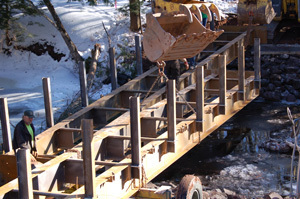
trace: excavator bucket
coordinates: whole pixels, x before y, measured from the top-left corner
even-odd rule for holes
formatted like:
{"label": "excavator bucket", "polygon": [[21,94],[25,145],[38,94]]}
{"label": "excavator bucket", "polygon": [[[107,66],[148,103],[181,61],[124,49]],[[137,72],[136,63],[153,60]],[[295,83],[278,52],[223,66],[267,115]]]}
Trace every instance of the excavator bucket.
{"label": "excavator bucket", "polygon": [[272,21],[276,14],[272,6],[272,1],[270,0],[239,0],[237,11],[238,15],[238,22],[240,25],[245,24],[258,24],[262,25],[264,24],[268,24]]}
{"label": "excavator bucket", "polygon": [[223,33],[223,30],[215,31],[210,30],[205,28],[195,16],[194,14],[190,15],[183,14],[169,15],[163,15],[160,13],[151,14],[153,13],[148,13],[146,16],[147,23],[147,27],[144,33],[143,40],[143,44],[145,53],[149,60],[153,62],[162,61],[174,60],[184,58],[191,58],[199,53],[211,43],[221,34]]}

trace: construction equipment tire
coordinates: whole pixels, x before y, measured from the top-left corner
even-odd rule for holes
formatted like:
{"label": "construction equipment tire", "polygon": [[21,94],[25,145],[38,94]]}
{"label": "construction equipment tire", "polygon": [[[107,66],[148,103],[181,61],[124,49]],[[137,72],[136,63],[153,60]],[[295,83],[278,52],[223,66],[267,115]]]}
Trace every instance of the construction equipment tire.
{"label": "construction equipment tire", "polygon": [[197,177],[193,175],[185,175],[180,182],[179,186],[178,187],[176,195],[176,199],[203,199],[202,185],[200,179]]}

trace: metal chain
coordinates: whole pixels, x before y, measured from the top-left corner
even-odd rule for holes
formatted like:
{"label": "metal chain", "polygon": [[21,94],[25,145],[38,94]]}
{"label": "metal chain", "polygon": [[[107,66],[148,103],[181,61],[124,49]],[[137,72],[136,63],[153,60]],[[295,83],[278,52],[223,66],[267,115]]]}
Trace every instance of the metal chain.
{"label": "metal chain", "polygon": [[[196,116],[197,114],[195,110],[188,102],[189,101],[186,101],[184,97],[180,94],[177,88],[176,89],[176,95],[177,93],[186,104],[190,109],[192,112],[193,110],[193,112]],[[163,77],[165,77],[167,81],[169,80],[167,76],[166,76],[164,72],[162,72]]]}
{"label": "metal chain", "polygon": [[[150,89],[147,93],[143,100],[142,100],[141,104],[143,104],[143,103],[149,95],[153,89],[155,85],[161,76],[162,76],[168,81],[169,79],[168,78],[163,71],[162,69],[161,71],[159,67],[159,73],[156,79],[152,85],[151,85]],[[176,89],[176,94],[178,94],[181,98],[195,115],[196,115],[196,111],[195,110],[185,99],[179,92],[177,88]],[[141,94],[140,92],[139,97]],[[163,67],[162,68],[163,70]]]}
{"label": "metal chain", "polygon": [[[143,100],[142,100],[141,104],[143,104],[143,103],[149,95],[150,93],[153,89],[158,80],[159,80],[160,76],[158,75],[156,79],[152,85],[150,89],[147,93]],[[140,92],[139,97],[141,94]]]}

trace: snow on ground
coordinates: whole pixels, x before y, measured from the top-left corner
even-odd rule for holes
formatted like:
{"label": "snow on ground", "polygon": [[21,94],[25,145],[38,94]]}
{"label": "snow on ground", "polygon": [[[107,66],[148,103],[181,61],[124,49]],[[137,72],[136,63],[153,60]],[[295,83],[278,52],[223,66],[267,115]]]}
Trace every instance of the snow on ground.
{"label": "snow on ground", "polygon": [[[45,127],[45,117],[42,84],[42,77],[50,77],[51,86],[52,100],[55,116],[59,115],[80,89],[78,75],[74,67],[74,63],[69,56],[69,51],[58,31],[44,18],[40,16],[36,17],[26,16],[19,20],[28,30],[34,36],[26,38],[24,42],[19,42],[17,45],[27,46],[38,42],[42,44],[47,43],[55,47],[55,51],[67,55],[58,62],[54,60],[47,54],[40,56],[34,54],[27,51],[13,51],[10,57],[0,52],[0,97],[6,97],[8,101],[10,121],[15,126],[20,120],[25,109],[33,109],[36,117],[34,122],[39,134]],[[107,5],[101,3],[96,6],[91,6],[77,2],[70,2],[58,0],[53,0],[52,2],[66,29],[82,56],[86,58],[91,55],[91,50],[96,42],[102,45],[102,51],[100,60],[108,65],[108,40],[102,24],[103,22],[111,37],[113,48],[119,43],[121,44],[125,42],[134,44],[133,39],[135,33],[129,32],[129,18],[126,17],[113,6]],[[93,92],[93,96],[99,98],[101,94],[105,95],[111,91],[111,85],[104,85],[99,91]],[[117,7],[123,6],[129,2],[122,0],[117,2]],[[45,6],[44,11],[49,15]],[[126,39],[133,40],[127,42]],[[115,51],[118,55],[118,50]],[[13,133],[13,126],[11,130]]]}
{"label": "snow on ground", "polygon": [[[34,123],[39,134],[45,127],[45,117],[42,84],[42,77],[50,77],[51,84],[52,100],[54,111],[56,117],[60,114],[80,89],[78,75],[74,67],[74,63],[70,58],[68,49],[58,31],[44,18],[40,16],[35,17],[25,16],[20,19],[21,24],[22,23],[34,37],[28,37],[22,42],[16,45],[27,46],[38,42],[42,44],[47,43],[55,47],[55,52],[66,54],[59,62],[54,60],[47,54],[39,56],[27,51],[21,51],[13,50],[10,57],[0,52],[0,97],[4,97],[8,99],[9,114],[12,125],[16,125],[21,118],[25,109],[32,109],[35,113],[35,117]],[[100,43],[102,50],[101,56],[99,59],[103,67],[108,67],[108,39],[102,24],[103,23],[108,31],[112,41],[112,47],[115,47],[117,56],[121,51],[117,44],[127,47],[134,51],[134,38],[135,34],[129,30],[129,17],[118,11],[115,7],[119,8],[129,3],[127,0],[118,0],[116,7],[111,5],[107,5],[101,2],[96,6],[90,6],[84,3],[76,1],[58,0],[51,0],[63,24],[71,38],[76,45],[80,53],[84,58],[88,58],[91,54],[91,50],[96,43]],[[235,1],[226,2],[220,0],[216,0],[215,2],[223,12],[235,12],[236,5]],[[104,85],[98,90],[93,92],[91,96],[94,96],[96,100],[101,94],[105,95],[111,91],[111,85]],[[142,23],[145,23],[145,13],[150,11],[150,2],[144,2],[143,11],[141,15],[142,19]],[[117,67],[119,67],[122,58],[117,61]],[[45,13],[50,16],[45,6]],[[38,0],[33,1],[37,4]],[[11,130],[13,133],[13,126]]]}

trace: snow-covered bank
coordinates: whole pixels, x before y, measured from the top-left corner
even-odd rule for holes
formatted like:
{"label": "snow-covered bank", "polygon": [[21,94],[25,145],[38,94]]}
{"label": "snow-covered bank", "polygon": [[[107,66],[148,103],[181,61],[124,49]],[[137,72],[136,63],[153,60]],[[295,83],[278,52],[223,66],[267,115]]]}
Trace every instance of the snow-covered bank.
{"label": "snow-covered bank", "polygon": [[[29,51],[11,49],[11,54],[0,53],[0,97],[4,97],[8,99],[9,114],[12,125],[16,125],[21,118],[24,110],[29,109],[34,110],[36,116],[34,123],[37,128],[37,133],[40,133],[45,127],[45,118],[42,82],[42,77],[49,77],[51,84],[52,100],[55,116],[58,116],[70,102],[80,88],[78,74],[74,67],[74,63],[70,58],[69,51],[60,34],[47,20],[40,16],[35,17],[25,16],[19,19],[23,26],[27,28],[29,34],[24,41],[17,42],[16,45],[24,47],[37,43],[51,45],[56,53],[61,53],[65,55],[59,62],[52,59],[47,53],[39,56]],[[103,63],[101,67],[107,67],[108,61],[108,40],[103,27],[102,22],[108,30],[112,40],[112,46],[125,43],[129,46],[134,46],[134,42],[133,38],[135,33],[129,32],[129,17],[125,16],[114,7],[100,3],[96,6],[91,6],[83,4],[79,2],[71,2],[55,0],[52,2],[66,29],[75,44],[78,48],[80,53],[84,58],[88,58],[95,43],[101,44],[102,48],[101,56],[99,62]],[[106,85],[90,94],[94,99],[98,99],[102,93],[104,95],[111,91],[111,85]],[[128,3],[127,1],[117,1],[117,7],[121,7]],[[120,53],[117,47],[115,52]],[[45,12],[50,16],[45,7]],[[13,126],[11,130],[13,133]]]}
{"label": "snow-covered bank", "polygon": [[53,60],[47,55],[37,56],[34,53],[14,51],[11,57],[7,57],[6,55],[0,54],[1,64],[5,67],[0,67],[0,80],[1,84],[0,91],[0,96],[7,98],[10,117],[10,121],[14,126],[21,118],[25,109],[33,109],[36,117],[34,122],[38,130],[42,127],[44,128],[45,124],[44,101],[43,97],[42,80],[43,77],[50,77],[51,86],[53,109],[56,114],[60,113],[61,110],[79,89],[79,84],[78,75],[73,72],[73,61],[66,61],[59,64],[53,64]]}

